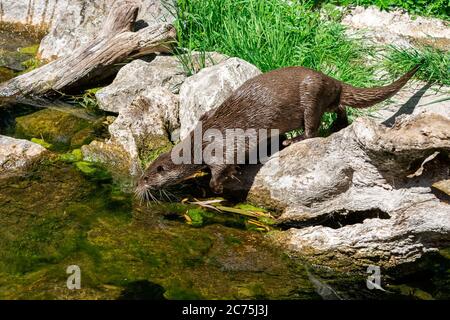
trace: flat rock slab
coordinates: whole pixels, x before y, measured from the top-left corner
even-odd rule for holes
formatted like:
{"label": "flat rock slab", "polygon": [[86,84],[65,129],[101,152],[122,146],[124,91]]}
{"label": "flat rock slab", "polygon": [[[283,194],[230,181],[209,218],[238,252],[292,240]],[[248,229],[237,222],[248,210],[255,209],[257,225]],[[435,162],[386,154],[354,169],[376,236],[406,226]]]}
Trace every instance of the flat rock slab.
{"label": "flat rock slab", "polygon": [[38,144],[26,140],[18,139],[0,135],[0,179],[17,173],[26,168],[39,158],[47,150]]}

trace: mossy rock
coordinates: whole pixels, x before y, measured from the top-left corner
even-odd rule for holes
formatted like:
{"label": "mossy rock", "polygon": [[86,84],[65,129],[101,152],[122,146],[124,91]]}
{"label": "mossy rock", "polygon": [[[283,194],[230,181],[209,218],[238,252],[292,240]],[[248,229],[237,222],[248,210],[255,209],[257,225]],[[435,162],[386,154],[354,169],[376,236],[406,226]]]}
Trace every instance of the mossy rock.
{"label": "mossy rock", "polygon": [[166,136],[156,135],[150,135],[145,138],[145,141],[138,142],[139,157],[141,161],[141,166],[145,167],[158,158],[158,156],[172,149],[173,145],[170,140]]}
{"label": "mossy rock", "polygon": [[73,135],[71,141],[71,148],[78,148],[84,145],[88,144],[93,141],[95,136],[95,132],[93,128],[89,127],[86,127]]}
{"label": "mossy rock", "polygon": [[28,54],[17,51],[10,51],[0,50],[0,65],[1,67],[5,67],[11,69],[15,71],[21,71],[25,69],[26,68],[22,65],[22,61],[23,62],[31,58],[32,58],[33,55]]}
{"label": "mossy rock", "polygon": [[15,75],[14,71],[6,67],[4,67],[0,66],[0,82],[3,82],[13,78]]}
{"label": "mossy rock", "polygon": [[16,118],[16,134],[26,139],[37,138],[42,139],[49,143],[54,145],[58,149],[66,149],[70,147],[77,148],[86,143],[90,142],[93,138],[94,131],[90,129],[91,122],[77,117],[71,114],[49,109],[45,109],[29,115]]}
{"label": "mossy rock", "polygon": [[132,191],[133,181],[132,172],[135,165],[127,152],[118,144],[110,143],[94,140],[89,145],[84,145],[81,149],[85,160],[87,161],[101,164],[111,173],[112,177],[118,184],[123,186],[124,190]]}

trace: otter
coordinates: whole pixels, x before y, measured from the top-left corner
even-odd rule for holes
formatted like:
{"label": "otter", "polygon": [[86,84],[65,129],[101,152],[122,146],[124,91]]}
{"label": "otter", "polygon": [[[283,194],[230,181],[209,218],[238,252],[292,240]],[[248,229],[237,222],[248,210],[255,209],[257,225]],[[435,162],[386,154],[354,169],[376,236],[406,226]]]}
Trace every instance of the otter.
{"label": "otter", "polygon": [[[203,132],[209,129],[216,129],[225,134],[225,130],[237,128],[245,130],[253,128],[258,129],[278,129],[280,135],[295,129],[303,129],[304,133],[297,137],[283,141],[283,145],[287,146],[295,142],[317,136],[322,117],[325,112],[335,112],[337,117],[332,126],[333,131],[340,130],[349,124],[346,111],[347,106],[355,108],[367,108],[391,97],[399,91],[416,72],[420,67],[420,63],[394,82],[385,86],[369,88],[360,88],[349,85],[322,73],[305,67],[286,67],[265,73],[248,80],[236,90],[218,107],[205,113],[199,120]],[[137,184],[136,192],[141,196],[150,194],[154,190],[160,190],[179,183],[198,172],[208,168],[211,172],[210,187],[216,193],[222,193],[223,189],[222,184],[226,179],[235,178],[239,167],[234,164],[215,163],[187,164],[175,164],[172,160],[171,153],[167,152],[161,155],[153,162],[146,169]],[[194,145],[194,130],[179,144],[187,144]],[[245,143],[246,153],[256,146]],[[202,141],[201,147],[203,151],[211,142]],[[230,151],[225,149],[224,155]]]}

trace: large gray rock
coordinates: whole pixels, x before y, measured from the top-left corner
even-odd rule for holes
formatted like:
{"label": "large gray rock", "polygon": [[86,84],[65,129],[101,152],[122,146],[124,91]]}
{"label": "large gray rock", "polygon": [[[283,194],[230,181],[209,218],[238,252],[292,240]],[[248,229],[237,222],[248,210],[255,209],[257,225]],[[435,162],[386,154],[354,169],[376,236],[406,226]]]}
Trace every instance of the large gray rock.
{"label": "large gray rock", "polygon": [[258,204],[280,210],[278,222],[287,227],[296,227],[275,236],[279,243],[289,251],[306,257],[313,262],[341,268],[355,264],[364,267],[374,262],[379,266],[390,267],[416,260],[425,253],[450,244],[450,206],[448,202],[442,201],[432,192],[432,184],[449,178],[450,119],[436,114],[421,114],[400,117],[391,129],[366,118],[359,118],[351,126],[326,138],[316,138],[296,143],[276,154],[257,172],[250,190],[248,199]]}
{"label": "large gray rock", "polygon": [[178,97],[167,89],[159,87],[147,91],[147,95],[136,98],[127,108],[122,110],[118,117],[109,127],[110,139],[104,142],[100,141],[95,141],[88,145],[81,147],[86,160],[103,163],[117,179],[125,181],[139,176],[146,164],[156,158],[160,153],[168,150],[172,147],[171,134],[179,128],[178,117]]}
{"label": "large gray rock", "polygon": [[31,165],[35,161],[47,150],[38,144],[26,140],[18,139],[0,135],[0,179],[17,173]]}
{"label": "large gray rock", "polygon": [[366,8],[358,6],[353,9],[342,19],[342,23],[350,28],[350,32],[364,30],[367,37],[376,42],[382,44],[393,44],[403,47],[409,47],[418,42],[424,44],[429,44],[444,50],[450,50],[450,27],[443,21],[435,18],[421,17],[416,17],[412,18],[409,14],[399,9],[391,11],[382,11],[374,6]]}
{"label": "large gray rock", "polygon": [[[44,59],[54,59],[58,57],[62,57],[69,54],[74,50],[86,44],[98,36],[102,28],[103,23],[108,15],[114,1],[108,0],[73,0],[71,1],[59,1],[52,14],[50,29],[49,34],[42,39],[39,51],[40,57]],[[173,21],[171,0],[166,1],[156,0],[128,0],[141,3],[141,7],[137,19],[137,28],[163,21]],[[18,2],[25,2],[29,3],[29,0],[21,0]]]}
{"label": "large gray rock", "polygon": [[221,62],[228,58],[221,54],[212,52],[203,54],[195,52],[190,55],[175,56],[161,55],[155,56],[153,60],[149,61],[139,59],[132,62],[123,67],[118,73],[112,84],[98,91],[96,96],[100,109],[107,111],[119,113],[121,109],[126,108],[138,95],[148,95],[148,91],[156,87],[164,87],[177,95],[181,86],[188,74],[186,68],[187,65],[196,68],[204,66],[208,67]]}
{"label": "large gray rock", "polygon": [[187,136],[189,132],[193,129],[201,116],[206,112],[217,107],[234,91],[246,81],[262,73],[257,67],[245,61],[238,58],[231,58],[217,65],[203,69],[198,73],[186,79],[180,89],[180,135],[181,139]]}

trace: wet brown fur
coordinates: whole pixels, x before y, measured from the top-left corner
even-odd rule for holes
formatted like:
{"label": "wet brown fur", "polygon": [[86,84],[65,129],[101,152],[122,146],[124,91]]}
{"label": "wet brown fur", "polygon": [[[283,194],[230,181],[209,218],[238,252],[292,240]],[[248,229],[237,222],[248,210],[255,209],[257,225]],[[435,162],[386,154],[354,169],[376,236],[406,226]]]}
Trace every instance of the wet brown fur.
{"label": "wet brown fur", "polygon": [[[244,130],[251,129],[278,129],[281,134],[296,129],[304,129],[304,135],[284,142],[284,146],[308,138],[317,137],[322,116],[326,112],[337,112],[337,119],[333,125],[335,131],[346,127],[348,123],[345,107],[367,108],[391,97],[401,89],[420,67],[417,66],[396,81],[386,86],[370,88],[357,88],[330,77],[320,72],[304,67],[289,67],[275,70],[255,77],[247,81],[232,94],[216,109],[208,112],[201,117],[203,131],[213,128],[218,129],[225,135],[225,130],[239,128]],[[223,164],[213,165],[192,165],[188,164],[176,165],[172,163],[169,152],[161,156],[146,169],[144,174],[138,185],[142,188],[158,189],[178,183],[195,172],[209,167],[212,175],[210,185],[213,190],[218,193],[222,192],[222,182],[236,173],[236,166]],[[188,138],[193,142],[193,132],[180,143],[186,143]],[[246,144],[246,152],[254,147]],[[203,143],[203,149],[208,143]]]}

